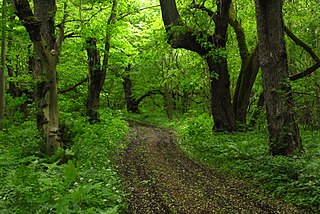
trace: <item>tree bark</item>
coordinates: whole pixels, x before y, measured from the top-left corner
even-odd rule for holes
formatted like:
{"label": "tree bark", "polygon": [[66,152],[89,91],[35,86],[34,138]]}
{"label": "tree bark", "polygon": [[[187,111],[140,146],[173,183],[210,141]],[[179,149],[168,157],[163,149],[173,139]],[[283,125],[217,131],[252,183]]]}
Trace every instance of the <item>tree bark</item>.
{"label": "tree bark", "polygon": [[102,89],[106,75],[106,71],[105,73],[101,68],[100,60],[100,56],[97,47],[95,38],[91,38],[87,40],[87,52],[88,56],[89,72],[89,76],[88,80],[89,82],[88,87],[87,104],[86,102],[87,110],[87,116],[89,116],[89,121],[91,122],[95,122],[99,121],[99,116],[97,110],[99,109],[100,93]]}
{"label": "tree bark", "polygon": [[[164,85],[164,97],[165,105],[164,105],[167,115],[168,118],[171,119],[173,118],[173,111],[172,94],[172,90],[168,82],[165,82]],[[188,107],[185,104],[186,108]]]}
{"label": "tree bark", "polygon": [[[234,131],[236,128],[235,118],[232,110],[229,77],[226,58],[220,52],[217,57],[211,53],[215,52],[224,51],[226,47],[227,34],[226,33],[228,25],[229,9],[231,2],[230,0],[217,1],[217,8],[219,8],[213,19],[215,23],[215,31],[213,35],[211,35],[191,29],[183,23],[177,9],[175,0],[160,0],[160,4],[161,8],[163,21],[165,26],[168,37],[168,41],[173,48],[183,48],[197,53],[200,55],[205,57],[210,71],[211,91],[211,105],[213,118],[215,123],[214,126],[214,130],[219,131]],[[209,47],[205,47],[200,41],[205,39],[210,44]]]}
{"label": "tree bark", "polygon": [[6,0],[3,0],[2,7],[2,34],[1,39],[2,37],[1,48],[1,60],[0,79],[0,120],[4,118],[5,114],[5,80],[6,54],[6,18],[7,20],[6,13],[6,9],[7,5],[6,4]]}
{"label": "tree bark", "polygon": [[109,18],[107,22],[107,26],[104,47],[104,55],[102,65],[100,62],[100,57],[95,38],[89,38],[87,41],[87,50],[89,67],[89,71],[88,82],[89,80],[88,88],[87,105],[86,103],[87,109],[87,116],[89,116],[89,122],[99,122],[99,116],[97,110],[99,109],[100,95],[106,76],[106,72],[108,65],[110,49],[110,42],[111,36],[108,28],[110,28],[112,24],[116,23],[116,17],[117,1],[113,0],[112,4],[111,13]]}
{"label": "tree bark", "polygon": [[126,68],[126,73],[123,78],[123,86],[125,97],[127,109],[128,112],[137,113],[139,113],[139,107],[138,109],[139,102],[138,104],[134,98],[133,99],[132,90],[132,81],[130,77],[131,65],[128,65]]}
{"label": "tree bark", "polygon": [[[211,96],[211,107],[212,113],[214,120],[214,127],[213,127],[215,131],[225,131],[230,132],[234,131],[236,127],[234,114],[232,110],[231,103],[230,85],[229,74],[227,68],[227,63],[226,59],[220,59],[219,62],[215,62],[213,58],[208,58],[207,61],[209,68],[210,74]],[[219,76],[218,78],[215,78],[215,74]]]}
{"label": "tree bark", "polygon": [[34,0],[34,15],[27,0],[12,0],[16,13],[26,28],[33,43],[36,57],[35,62],[34,76],[36,80],[35,98],[38,108],[37,125],[44,139],[46,153],[50,155],[54,153],[59,148],[63,146],[60,138],[59,119],[57,93],[56,68],[61,45],[63,38],[63,25],[60,26],[60,34],[58,38],[55,37],[55,22],[56,4],[55,0]]}
{"label": "tree bark", "polygon": [[250,100],[251,91],[253,86],[260,67],[259,55],[259,51],[258,47],[256,47],[251,54],[245,63],[244,67],[242,67],[238,78],[236,87],[233,100],[233,110],[237,119],[235,120],[241,124],[246,124],[247,113]]}
{"label": "tree bark", "polygon": [[255,0],[259,43],[260,61],[262,71],[264,96],[266,108],[270,143],[270,153],[273,155],[282,155],[287,156],[302,151],[302,144],[298,127],[295,120],[295,115],[293,107],[293,101],[289,79],[287,60],[284,37],[284,29],[282,13],[282,1],[274,0]]}

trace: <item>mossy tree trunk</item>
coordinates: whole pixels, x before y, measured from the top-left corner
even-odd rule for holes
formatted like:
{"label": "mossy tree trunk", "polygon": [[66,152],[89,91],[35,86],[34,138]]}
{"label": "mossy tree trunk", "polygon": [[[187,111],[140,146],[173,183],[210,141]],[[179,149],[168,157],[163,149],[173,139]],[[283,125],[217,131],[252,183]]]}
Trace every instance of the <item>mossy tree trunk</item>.
{"label": "mossy tree trunk", "polygon": [[293,107],[293,101],[289,79],[286,50],[284,36],[284,27],[282,13],[282,1],[274,0],[255,0],[258,31],[258,36],[260,57],[260,61],[262,72],[264,96],[266,108],[270,143],[270,151],[272,155],[291,155],[302,150],[302,143],[298,127],[295,120],[295,115]]}
{"label": "mossy tree trunk", "polygon": [[42,134],[45,143],[44,145],[46,153],[50,155],[54,153],[58,148],[62,147],[61,137],[60,139],[59,119],[57,93],[56,66],[57,66],[60,49],[63,39],[63,24],[60,25],[60,32],[59,37],[55,38],[55,22],[56,4],[55,0],[34,0],[34,14],[27,0],[12,0],[13,4],[16,10],[16,13],[26,28],[33,43],[35,51],[36,61],[35,59],[34,77],[36,82],[35,99],[38,109],[37,122],[38,128]]}

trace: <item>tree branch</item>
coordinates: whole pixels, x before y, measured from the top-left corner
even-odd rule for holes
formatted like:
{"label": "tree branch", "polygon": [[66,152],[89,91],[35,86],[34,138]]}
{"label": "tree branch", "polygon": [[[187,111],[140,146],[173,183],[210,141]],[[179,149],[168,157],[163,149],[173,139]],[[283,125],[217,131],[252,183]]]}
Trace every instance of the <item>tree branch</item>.
{"label": "tree branch", "polygon": [[60,54],[60,52],[63,40],[64,40],[64,33],[65,21],[67,18],[68,14],[65,12],[67,7],[67,3],[65,1],[64,6],[64,14],[61,24],[59,24],[59,34],[56,40],[55,45],[55,51],[56,51],[59,56]]}
{"label": "tree branch", "polygon": [[290,80],[294,81],[309,75],[315,71],[320,67],[320,60],[319,56],[315,53],[311,47],[296,36],[294,34],[288,27],[284,26],[284,29],[287,35],[294,41],[296,45],[301,46],[304,50],[308,52],[312,58],[316,61],[316,64],[315,64],[304,71],[302,72],[289,77]]}
{"label": "tree branch", "polygon": [[320,59],[318,55],[313,51],[311,47],[304,42],[296,36],[293,33],[289,28],[285,26],[284,29],[286,33],[296,44],[300,46],[306,51],[307,51],[310,55],[316,62],[320,62]]}
{"label": "tree branch", "polygon": [[124,19],[126,17],[130,15],[136,14],[141,12],[141,11],[157,7],[161,6],[159,5],[152,5],[154,6],[144,7],[146,8],[141,8],[136,11],[130,12],[126,14],[120,15],[120,16],[118,20]]}
{"label": "tree branch", "polygon": [[77,83],[76,84],[65,89],[59,90],[59,94],[67,93],[68,92],[73,90],[77,87],[88,81],[88,77],[85,77],[85,78],[81,80]]}
{"label": "tree branch", "polygon": [[37,20],[33,13],[28,0],[12,0],[12,3],[16,11],[16,14],[22,22],[23,24],[26,28],[30,36],[30,38],[33,42],[42,40],[41,39],[40,31],[41,25],[41,21]]}
{"label": "tree branch", "polygon": [[107,67],[109,62],[110,46],[110,42],[111,36],[109,31],[108,33],[108,28],[117,21],[117,15],[116,17],[117,9],[117,0],[113,0],[112,4],[111,13],[107,22],[107,27],[106,31],[107,31],[105,36],[104,53],[102,65],[102,72],[106,73]]}
{"label": "tree branch", "polygon": [[149,96],[157,94],[161,94],[163,93],[159,90],[151,90],[147,92],[135,101],[137,102],[135,103],[139,103],[138,104],[144,99]]}
{"label": "tree branch", "polygon": [[250,55],[248,49],[245,36],[244,30],[243,28],[236,18],[235,12],[233,7],[231,3],[229,17],[228,21],[230,25],[234,30],[236,34],[237,38],[238,46],[240,53],[240,54],[242,61],[242,66],[243,68],[245,64],[243,63],[246,63]]}
{"label": "tree branch", "polygon": [[198,9],[203,11],[207,13],[213,21],[216,21],[216,17],[218,15],[211,10],[207,8],[203,5],[197,4],[196,5],[194,1],[192,4],[192,6],[194,9]]}
{"label": "tree branch", "polygon": [[294,81],[309,75],[315,71],[319,68],[320,68],[320,62],[317,62],[317,63],[309,68],[302,72],[289,77],[290,80]]}

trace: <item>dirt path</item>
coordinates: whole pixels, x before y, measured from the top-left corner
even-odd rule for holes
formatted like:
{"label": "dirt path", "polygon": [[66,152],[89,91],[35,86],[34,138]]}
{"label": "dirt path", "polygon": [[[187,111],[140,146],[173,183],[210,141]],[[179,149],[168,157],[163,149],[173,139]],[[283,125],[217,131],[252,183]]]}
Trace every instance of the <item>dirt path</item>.
{"label": "dirt path", "polygon": [[252,188],[226,174],[210,169],[210,170],[188,159],[176,146],[170,131],[146,125],[136,124],[131,124],[131,130],[130,143],[127,149],[122,156],[119,165],[119,172],[126,186],[128,209],[128,213],[150,214],[153,213],[165,214],[174,213],[206,214],[213,213],[301,213],[293,208],[283,203],[271,204],[267,201],[266,196],[262,196],[260,191]]}

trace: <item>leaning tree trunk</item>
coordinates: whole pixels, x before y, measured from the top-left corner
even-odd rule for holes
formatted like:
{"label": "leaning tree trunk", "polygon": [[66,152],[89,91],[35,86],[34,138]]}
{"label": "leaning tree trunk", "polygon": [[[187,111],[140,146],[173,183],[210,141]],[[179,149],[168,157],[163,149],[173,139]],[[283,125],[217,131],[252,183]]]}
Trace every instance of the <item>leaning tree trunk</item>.
{"label": "leaning tree trunk", "polygon": [[59,125],[59,119],[57,95],[57,91],[56,68],[61,45],[63,40],[63,23],[60,27],[60,35],[56,40],[55,35],[55,22],[56,4],[55,0],[34,0],[34,14],[27,0],[13,0],[13,4],[16,10],[17,15],[22,21],[28,32],[31,40],[34,46],[36,59],[35,62],[34,77],[36,82],[35,91],[35,100],[38,107],[37,122],[38,128],[42,134],[45,142],[44,146],[47,154],[51,155],[59,148],[62,146]]}
{"label": "leaning tree trunk", "polygon": [[[236,128],[235,118],[232,110],[230,90],[230,85],[226,59],[223,53],[226,47],[227,32],[229,13],[229,8],[232,0],[217,1],[217,8],[219,8],[215,14],[206,10],[215,23],[215,31],[213,35],[206,34],[192,29],[184,24],[180,17],[179,13],[177,9],[175,0],[160,0],[163,21],[165,26],[168,37],[168,41],[173,48],[183,48],[197,53],[200,55],[205,57],[207,61],[210,73],[211,89],[211,102],[212,114],[215,124],[213,129],[217,131],[234,131]],[[208,48],[200,42],[204,40],[210,44]],[[218,56],[213,56],[211,52],[221,52]],[[201,7],[196,7],[200,9],[204,9]],[[178,31],[174,29],[177,27]]]}
{"label": "leaning tree trunk", "polygon": [[240,73],[238,77],[234,94],[233,99],[233,109],[237,123],[245,125],[246,124],[246,120],[249,103],[252,90],[258,71],[260,67],[259,54],[258,47],[255,47],[251,53],[249,53],[244,30],[240,23],[237,19],[237,15],[233,5],[231,5],[229,15],[229,23],[233,28],[236,34],[237,41],[241,59],[241,68]]}
{"label": "leaning tree trunk", "polygon": [[284,37],[284,29],[282,13],[282,1],[274,0],[256,0],[256,14],[257,18],[258,34],[260,57],[260,62],[262,71],[264,95],[267,114],[268,126],[270,142],[270,151],[272,155],[291,155],[302,150],[302,144],[298,127],[295,120],[295,115],[293,107],[293,101],[289,79],[287,60]]}
{"label": "leaning tree trunk", "polygon": [[246,121],[248,109],[250,101],[250,97],[254,83],[260,67],[259,54],[259,50],[257,46],[250,55],[246,62],[245,62],[243,67],[242,67],[238,78],[236,87],[233,99],[233,110],[235,114],[236,120],[238,122],[241,124],[246,124]]}

